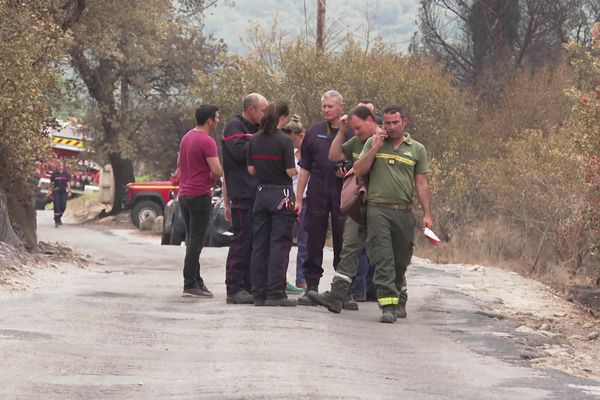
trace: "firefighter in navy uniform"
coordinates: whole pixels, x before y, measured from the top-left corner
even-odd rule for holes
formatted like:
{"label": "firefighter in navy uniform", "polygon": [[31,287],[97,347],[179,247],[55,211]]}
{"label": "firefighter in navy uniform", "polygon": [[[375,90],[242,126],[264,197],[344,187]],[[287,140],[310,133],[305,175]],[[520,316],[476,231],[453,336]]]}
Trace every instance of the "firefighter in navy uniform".
{"label": "firefighter in navy uniform", "polygon": [[256,131],[268,104],[265,98],[261,94],[253,93],[246,96],[243,101],[243,113],[235,116],[225,125],[222,142],[223,164],[225,183],[223,187],[225,214],[225,219],[231,222],[234,236],[230,245],[226,263],[226,277],[225,281],[227,294],[226,303],[231,304],[252,304],[250,266],[252,247],[252,209],[256,192],[257,183],[256,179],[249,175],[247,169],[247,154],[249,140]]}
{"label": "firefighter in navy uniform", "polygon": [[260,129],[250,140],[248,147],[248,172],[257,178],[259,183],[253,208],[253,235],[251,264],[252,290],[255,306],[297,306],[296,299],[288,299],[285,293],[287,263],[291,247],[295,220],[295,196],[291,177],[297,174],[292,140],[280,130],[288,123],[289,108],[286,103],[276,102],[269,105],[261,121]]}
{"label": "firefighter in navy uniform", "polygon": [[70,176],[64,169],[64,163],[59,160],[56,170],[51,175],[50,179],[52,186],[52,191],[51,193],[53,201],[54,219],[56,229],[63,223],[61,219],[66,209],[67,200],[71,195],[70,180]]}

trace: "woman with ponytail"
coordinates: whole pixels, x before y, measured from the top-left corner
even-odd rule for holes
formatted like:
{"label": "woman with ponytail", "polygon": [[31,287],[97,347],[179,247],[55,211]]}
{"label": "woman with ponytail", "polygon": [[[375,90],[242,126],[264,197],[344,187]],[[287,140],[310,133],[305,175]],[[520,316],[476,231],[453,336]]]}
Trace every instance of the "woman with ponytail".
{"label": "woman with ponytail", "polygon": [[248,172],[259,180],[253,211],[253,235],[251,269],[252,292],[255,306],[297,306],[297,300],[288,299],[285,292],[287,264],[292,243],[292,235],[295,218],[295,197],[291,178],[297,174],[292,140],[280,130],[288,123],[289,109],[288,104],[281,102],[273,102],[268,106],[260,123],[259,131],[251,138],[248,148]]}

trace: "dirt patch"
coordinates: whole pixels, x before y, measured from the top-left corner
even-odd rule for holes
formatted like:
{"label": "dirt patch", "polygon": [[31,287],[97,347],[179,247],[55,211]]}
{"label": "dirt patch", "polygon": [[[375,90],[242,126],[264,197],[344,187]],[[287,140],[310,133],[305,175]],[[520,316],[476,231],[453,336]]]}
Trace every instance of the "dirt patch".
{"label": "dirt patch", "polygon": [[0,241],[0,286],[9,290],[22,290],[28,288],[28,279],[32,277],[35,272],[41,269],[56,269],[60,265],[66,265],[84,268],[89,262],[89,256],[80,254],[67,247],[57,244],[52,244],[44,242],[39,242],[37,251],[31,253],[21,248],[12,246]]}
{"label": "dirt patch", "polygon": [[[600,380],[600,320],[592,309],[574,302],[574,297],[556,291],[552,288],[541,283],[523,277],[514,272],[508,272],[498,268],[485,266],[458,264],[435,265],[435,268],[458,275],[461,281],[455,289],[477,299],[487,306],[490,318],[508,319],[518,323],[513,339],[520,340],[519,336],[524,333],[552,339],[555,344],[548,344],[548,341],[533,341],[529,344],[532,364],[541,368],[553,368],[577,375]],[[578,300],[593,299],[592,303],[597,306],[597,292],[590,291]]]}

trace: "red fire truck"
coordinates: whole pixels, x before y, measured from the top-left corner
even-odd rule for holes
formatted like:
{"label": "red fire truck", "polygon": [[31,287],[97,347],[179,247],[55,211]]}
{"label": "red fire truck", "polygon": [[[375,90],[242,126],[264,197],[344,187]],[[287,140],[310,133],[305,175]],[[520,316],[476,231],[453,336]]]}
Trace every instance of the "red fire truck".
{"label": "red fire truck", "polygon": [[85,138],[81,130],[81,125],[73,120],[68,122],[62,121],[57,121],[56,127],[47,129],[48,134],[53,155],[50,159],[36,162],[36,166],[40,179],[36,196],[36,209],[43,209],[50,200],[49,196],[50,188],[50,176],[59,160],[65,163],[65,169],[71,176],[71,190],[74,195],[79,195],[85,192],[98,190],[100,166],[84,157],[89,153],[85,146]]}

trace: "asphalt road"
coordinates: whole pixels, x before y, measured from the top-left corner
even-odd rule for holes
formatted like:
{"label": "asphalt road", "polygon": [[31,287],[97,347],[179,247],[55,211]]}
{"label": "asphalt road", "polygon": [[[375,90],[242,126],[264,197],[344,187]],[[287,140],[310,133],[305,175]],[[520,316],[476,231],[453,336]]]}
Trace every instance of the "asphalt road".
{"label": "asphalt road", "polygon": [[[503,333],[514,332],[515,324],[484,315],[485,305],[452,289],[459,279],[438,266],[417,259],[409,272],[409,318],[392,325],[377,323],[379,312],[375,303],[361,303],[360,311],[334,315],[319,307],[275,308],[225,305],[224,266],[227,248],[204,248],[201,258],[202,274],[208,287],[216,294],[213,300],[181,298],[184,247],[159,246],[159,237],[144,236],[134,231],[93,226],[66,225],[55,230],[48,212],[38,214],[40,240],[61,242],[95,259],[86,269],[70,268],[46,271],[32,279],[37,287],[23,292],[0,292],[0,400],[61,399],[395,399],[600,399],[600,383],[555,371],[530,368],[527,334],[520,340],[508,340]],[[331,265],[332,253],[327,251],[325,265]],[[323,286],[328,286],[331,275],[326,275]],[[290,264],[289,275],[294,275],[295,266]]]}

